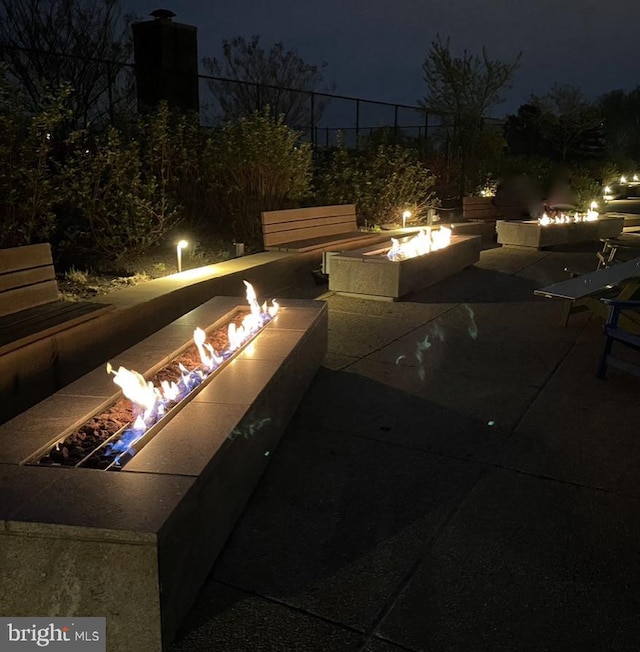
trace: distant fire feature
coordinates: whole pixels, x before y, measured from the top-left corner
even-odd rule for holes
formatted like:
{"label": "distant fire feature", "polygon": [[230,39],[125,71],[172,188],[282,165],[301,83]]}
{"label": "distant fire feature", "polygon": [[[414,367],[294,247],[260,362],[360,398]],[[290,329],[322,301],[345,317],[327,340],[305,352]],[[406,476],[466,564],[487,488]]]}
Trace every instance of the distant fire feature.
{"label": "distant fire feature", "polygon": [[451,229],[445,227],[441,227],[437,229],[420,229],[417,235],[403,242],[393,238],[391,240],[391,247],[385,256],[392,261],[399,261],[424,255],[436,250],[445,248],[451,243]]}
{"label": "distant fire feature", "polygon": [[596,205],[593,201],[590,208],[585,214],[580,214],[576,212],[572,215],[568,213],[561,212],[557,215],[551,217],[546,213],[538,219],[538,223],[542,226],[545,226],[557,224],[565,224],[596,221],[599,217],[599,213],[595,209]]}

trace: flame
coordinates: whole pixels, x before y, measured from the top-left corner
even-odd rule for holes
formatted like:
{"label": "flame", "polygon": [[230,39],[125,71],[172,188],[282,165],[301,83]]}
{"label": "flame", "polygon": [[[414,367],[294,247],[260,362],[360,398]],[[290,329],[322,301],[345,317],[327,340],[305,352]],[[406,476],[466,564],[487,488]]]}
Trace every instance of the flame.
{"label": "flame", "polygon": [[254,289],[251,283],[243,281],[246,287],[246,299],[249,304],[252,314],[260,314],[260,307],[257,301],[257,297]]}
{"label": "flame", "polygon": [[250,307],[250,313],[246,315],[238,327],[232,322],[228,327],[229,349],[219,354],[210,343],[206,342],[206,332],[200,328],[195,328],[193,338],[201,360],[201,367],[189,371],[181,362],[179,368],[182,375],[178,382],[161,381],[159,389],[155,387],[139,373],[120,366],[116,372],[109,362],[106,366],[107,373],[114,376],[114,383],[120,386],[125,397],[132,401],[138,413],[134,422],[123,434],[119,440],[111,444],[111,451],[119,453],[114,459],[115,464],[119,464],[121,456],[127,452],[133,453],[132,447],[150,426],[157,422],[173,404],[183,399],[236,350],[252,337],[278,313],[279,306],[276,300],[272,300],[270,307],[266,301],[261,308],[258,303],[255,291],[251,284],[245,281],[246,297]]}
{"label": "flame", "polygon": [[232,351],[236,350],[241,345],[242,341],[242,326],[238,327],[233,323],[230,323],[228,327],[228,332],[227,332],[229,343],[229,349]]}
{"label": "flame", "polygon": [[391,246],[386,255],[389,260],[397,261],[420,256],[445,247],[450,244],[452,231],[446,227],[441,227],[438,229],[420,229],[418,233],[412,238],[402,243],[395,238],[391,238]]}
{"label": "flame", "polygon": [[595,202],[592,202],[590,209],[586,213],[582,215],[576,212],[575,212],[573,216],[564,213],[551,217],[545,212],[542,217],[538,218],[538,225],[545,226],[556,224],[563,224],[585,222],[595,221],[599,218],[599,213],[593,209]]}
{"label": "flame", "polygon": [[161,393],[163,397],[166,401],[170,401],[175,400],[179,397],[180,390],[177,384],[173,381],[169,382],[164,379],[161,383]]}
{"label": "flame", "polygon": [[151,415],[155,407],[160,395],[159,391],[139,373],[133,370],[129,370],[121,366],[116,372],[109,362],[107,364],[107,373],[114,374],[114,383],[120,386],[125,397],[131,400],[134,404],[143,410],[145,416]]}
{"label": "flame", "polygon": [[194,330],[193,339],[199,353],[202,364],[208,369],[212,370],[221,364],[223,357],[217,354],[212,345],[206,342],[206,334],[204,330],[198,327]]}

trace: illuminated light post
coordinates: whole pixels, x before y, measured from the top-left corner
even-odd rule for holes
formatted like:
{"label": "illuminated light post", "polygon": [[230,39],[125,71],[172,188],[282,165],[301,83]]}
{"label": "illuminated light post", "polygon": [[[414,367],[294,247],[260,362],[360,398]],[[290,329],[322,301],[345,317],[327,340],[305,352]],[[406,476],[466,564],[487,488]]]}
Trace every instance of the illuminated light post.
{"label": "illuminated light post", "polygon": [[403,229],[406,228],[406,223],[407,219],[411,217],[411,211],[407,210],[405,210],[402,215],[402,225]]}
{"label": "illuminated light post", "polygon": [[188,242],[185,240],[180,240],[177,244],[176,250],[177,258],[177,265],[178,273],[182,272],[182,253],[181,255],[182,250],[188,246]]}

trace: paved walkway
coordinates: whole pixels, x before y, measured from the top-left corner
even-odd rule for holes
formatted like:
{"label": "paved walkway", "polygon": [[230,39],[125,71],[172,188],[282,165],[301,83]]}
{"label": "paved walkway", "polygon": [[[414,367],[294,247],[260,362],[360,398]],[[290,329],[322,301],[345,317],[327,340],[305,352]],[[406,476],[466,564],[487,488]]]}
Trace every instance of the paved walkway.
{"label": "paved walkway", "polygon": [[302,651],[365,650],[369,652],[428,651],[637,651],[640,645],[640,380],[612,370],[606,381],[597,381],[594,372],[601,342],[600,322],[586,315],[573,316],[568,327],[559,327],[560,306],[552,300],[534,298],[532,290],[566,278],[564,266],[595,268],[594,252],[544,253],[502,248],[484,251],[478,265],[399,304],[379,303],[329,295],[330,337],[327,357],[209,578],[171,652]]}

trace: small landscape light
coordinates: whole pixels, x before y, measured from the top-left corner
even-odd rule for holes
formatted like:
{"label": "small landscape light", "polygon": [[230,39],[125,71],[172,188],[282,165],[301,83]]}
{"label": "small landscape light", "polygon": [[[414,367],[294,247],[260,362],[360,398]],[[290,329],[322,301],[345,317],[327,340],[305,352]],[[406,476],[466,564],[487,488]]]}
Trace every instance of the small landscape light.
{"label": "small landscape light", "polygon": [[402,215],[402,220],[403,218],[402,224],[403,228],[405,228],[407,219],[411,217],[411,211],[407,210],[405,210]]}
{"label": "small landscape light", "polygon": [[178,273],[182,272],[182,253],[181,255],[182,250],[188,246],[188,242],[185,240],[180,240],[177,244],[176,248],[177,260],[177,265]]}

